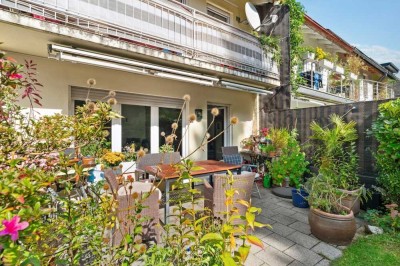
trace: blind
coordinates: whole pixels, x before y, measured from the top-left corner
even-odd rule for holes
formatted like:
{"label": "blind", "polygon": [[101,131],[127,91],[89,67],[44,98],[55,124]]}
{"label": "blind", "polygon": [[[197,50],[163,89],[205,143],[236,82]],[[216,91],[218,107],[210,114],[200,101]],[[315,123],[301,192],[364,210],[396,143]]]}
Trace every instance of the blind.
{"label": "blind", "polygon": [[[181,108],[183,103],[183,99],[176,98],[172,98],[161,96],[157,96],[141,94],[124,92],[116,92],[116,98],[119,104],[141,105],[148,106],[166,107],[173,108]],[[87,96],[89,88],[77,87],[71,87],[71,100],[85,100]],[[90,89],[89,96],[88,98],[92,101],[104,100],[105,102],[107,95],[108,97],[109,90],[94,89]]]}

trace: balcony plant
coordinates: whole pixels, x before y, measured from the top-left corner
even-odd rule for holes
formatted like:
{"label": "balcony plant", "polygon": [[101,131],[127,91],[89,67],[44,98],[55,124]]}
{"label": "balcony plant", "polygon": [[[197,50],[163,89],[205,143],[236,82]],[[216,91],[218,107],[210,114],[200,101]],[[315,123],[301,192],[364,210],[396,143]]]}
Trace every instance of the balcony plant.
{"label": "balcony plant", "polygon": [[345,195],[336,188],[334,173],[329,173],[316,175],[309,179],[305,185],[306,189],[309,194],[307,198],[310,205],[309,220],[310,227],[312,234],[322,241],[338,245],[348,245],[352,240],[356,231],[356,224],[353,212],[348,208],[341,205],[342,200]]}
{"label": "balcony plant", "polygon": [[329,120],[331,127],[323,127],[314,121],[310,125],[312,132],[312,136],[310,137],[315,145],[315,151],[313,159],[315,166],[319,168],[319,173],[325,176],[330,176],[336,189],[341,189],[348,197],[341,197],[341,204],[353,210],[354,213],[358,213],[360,208],[360,202],[361,196],[364,200],[367,196],[364,186],[360,186],[359,181],[359,177],[357,172],[358,166],[358,157],[355,150],[355,142],[358,138],[355,121],[345,122],[342,117],[332,113]]}
{"label": "balcony plant", "polygon": [[276,62],[278,66],[279,65],[280,65],[282,60],[281,47],[281,37],[277,36],[268,35],[254,31],[253,30],[253,35],[257,37],[264,52],[268,54],[272,54],[272,60]]}
{"label": "balcony plant", "polygon": [[248,150],[252,150],[254,149],[255,141],[253,136],[252,136],[245,138],[241,140],[240,144],[242,148]]}
{"label": "balcony plant", "polygon": [[304,50],[303,59],[305,60],[309,60],[314,61],[316,57],[316,52],[314,47],[305,47],[303,48]]}

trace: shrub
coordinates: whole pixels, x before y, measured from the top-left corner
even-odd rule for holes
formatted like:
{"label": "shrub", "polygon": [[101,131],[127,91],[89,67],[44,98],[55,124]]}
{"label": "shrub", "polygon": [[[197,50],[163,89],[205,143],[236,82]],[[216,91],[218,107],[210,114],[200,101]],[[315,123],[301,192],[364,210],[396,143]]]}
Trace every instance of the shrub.
{"label": "shrub", "polygon": [[396,99],[379,105],[379,114],[377,120],[373,123],[372,128],[373,135],[375,136],[379,143],[376,155],[378,173],[379,171],[378,183],[384,196],[385,201],[388,203],[396,203],[400,205],[400,118],[400,99]]}

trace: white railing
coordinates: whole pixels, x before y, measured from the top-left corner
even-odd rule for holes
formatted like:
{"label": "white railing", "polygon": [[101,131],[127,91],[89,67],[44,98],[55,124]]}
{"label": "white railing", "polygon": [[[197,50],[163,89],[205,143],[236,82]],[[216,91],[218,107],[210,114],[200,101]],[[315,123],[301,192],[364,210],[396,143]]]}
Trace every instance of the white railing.
{"label": "white railing", "polygon": [[269,55],[265,54],[257,39],[252,35],[213,18],[192,8],[174,1],[164,0],[30,0],[0,0],[0,5],[26,12],[56,23],[63,23],[75,26],[98,33],[104,34],[151,48],[220,65],[257,75],[277,78],[279,73],[278,68]]}
{"label": "white railing", "polygon": [[368,101],[377,100],[390,99],[395,97],[394,85],[389,83],[363,79],[355,80],[346,80],[339,78],[335,79],[331,77],[325,76],[327,74],[315,71],[301,72],[304,82],[303,86],[309,89],[327,93],[343,98],[349,99],[357,102],[362,101]]}

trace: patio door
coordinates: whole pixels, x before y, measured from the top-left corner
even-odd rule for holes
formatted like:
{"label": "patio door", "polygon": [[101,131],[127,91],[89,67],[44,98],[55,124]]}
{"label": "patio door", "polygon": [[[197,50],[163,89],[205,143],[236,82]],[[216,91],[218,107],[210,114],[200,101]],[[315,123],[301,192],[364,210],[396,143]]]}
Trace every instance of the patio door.
{"label": "patio door", "polygon": [[222,160],[222,147],[230,145],[230,130],[226,131],[220,135],[219,135],[227,126],[229,114],[229,110],[228,106],[221,105],[217,104],[207,104],[207,123],[210,124],[213,119],[211,112],[211,108],[219,108],[219,115],[215,117],[214,123],[211,126],[208,132],[210,135],[210,139],[215,138],[213,137],[219,136],[207,145],[207,158],[210,160]]}
{"label": "patio door", "polygon": [[[113,106],[113,110],[121,114],[123,118],[117,119],[113,119],[110,124],[110,133],[111,149],[114,151],[122,151],[125,146],[130,145],[134,143],[137,150],[141,147],[146,148],[152,153],[158,153],[160,147],[165,141],[160,132],[164,132],[171,135],[171,124],[177,121],[183,103],[183,99],[168,98],[121,92],[117,92],[116,97],[118,104]],[[178,129],[176,132],[177,138],[173,145],[175,150],[179,149],[182,155],[187,154],[188,141],[187,137],[182,140],[182,132],[187,125],[185,120],[181,119],[178,123]],[[80,88],[74,87],[71,89],[72,107],[73,111],[76,106],[84,104],[84,100],[88,93],[86,88]],[[104,91],[91,88],[90,95],[91,100],[103,99],[107,98],[108,91]],[[187,116],[188,105],[183,111],[181,118]]]}

